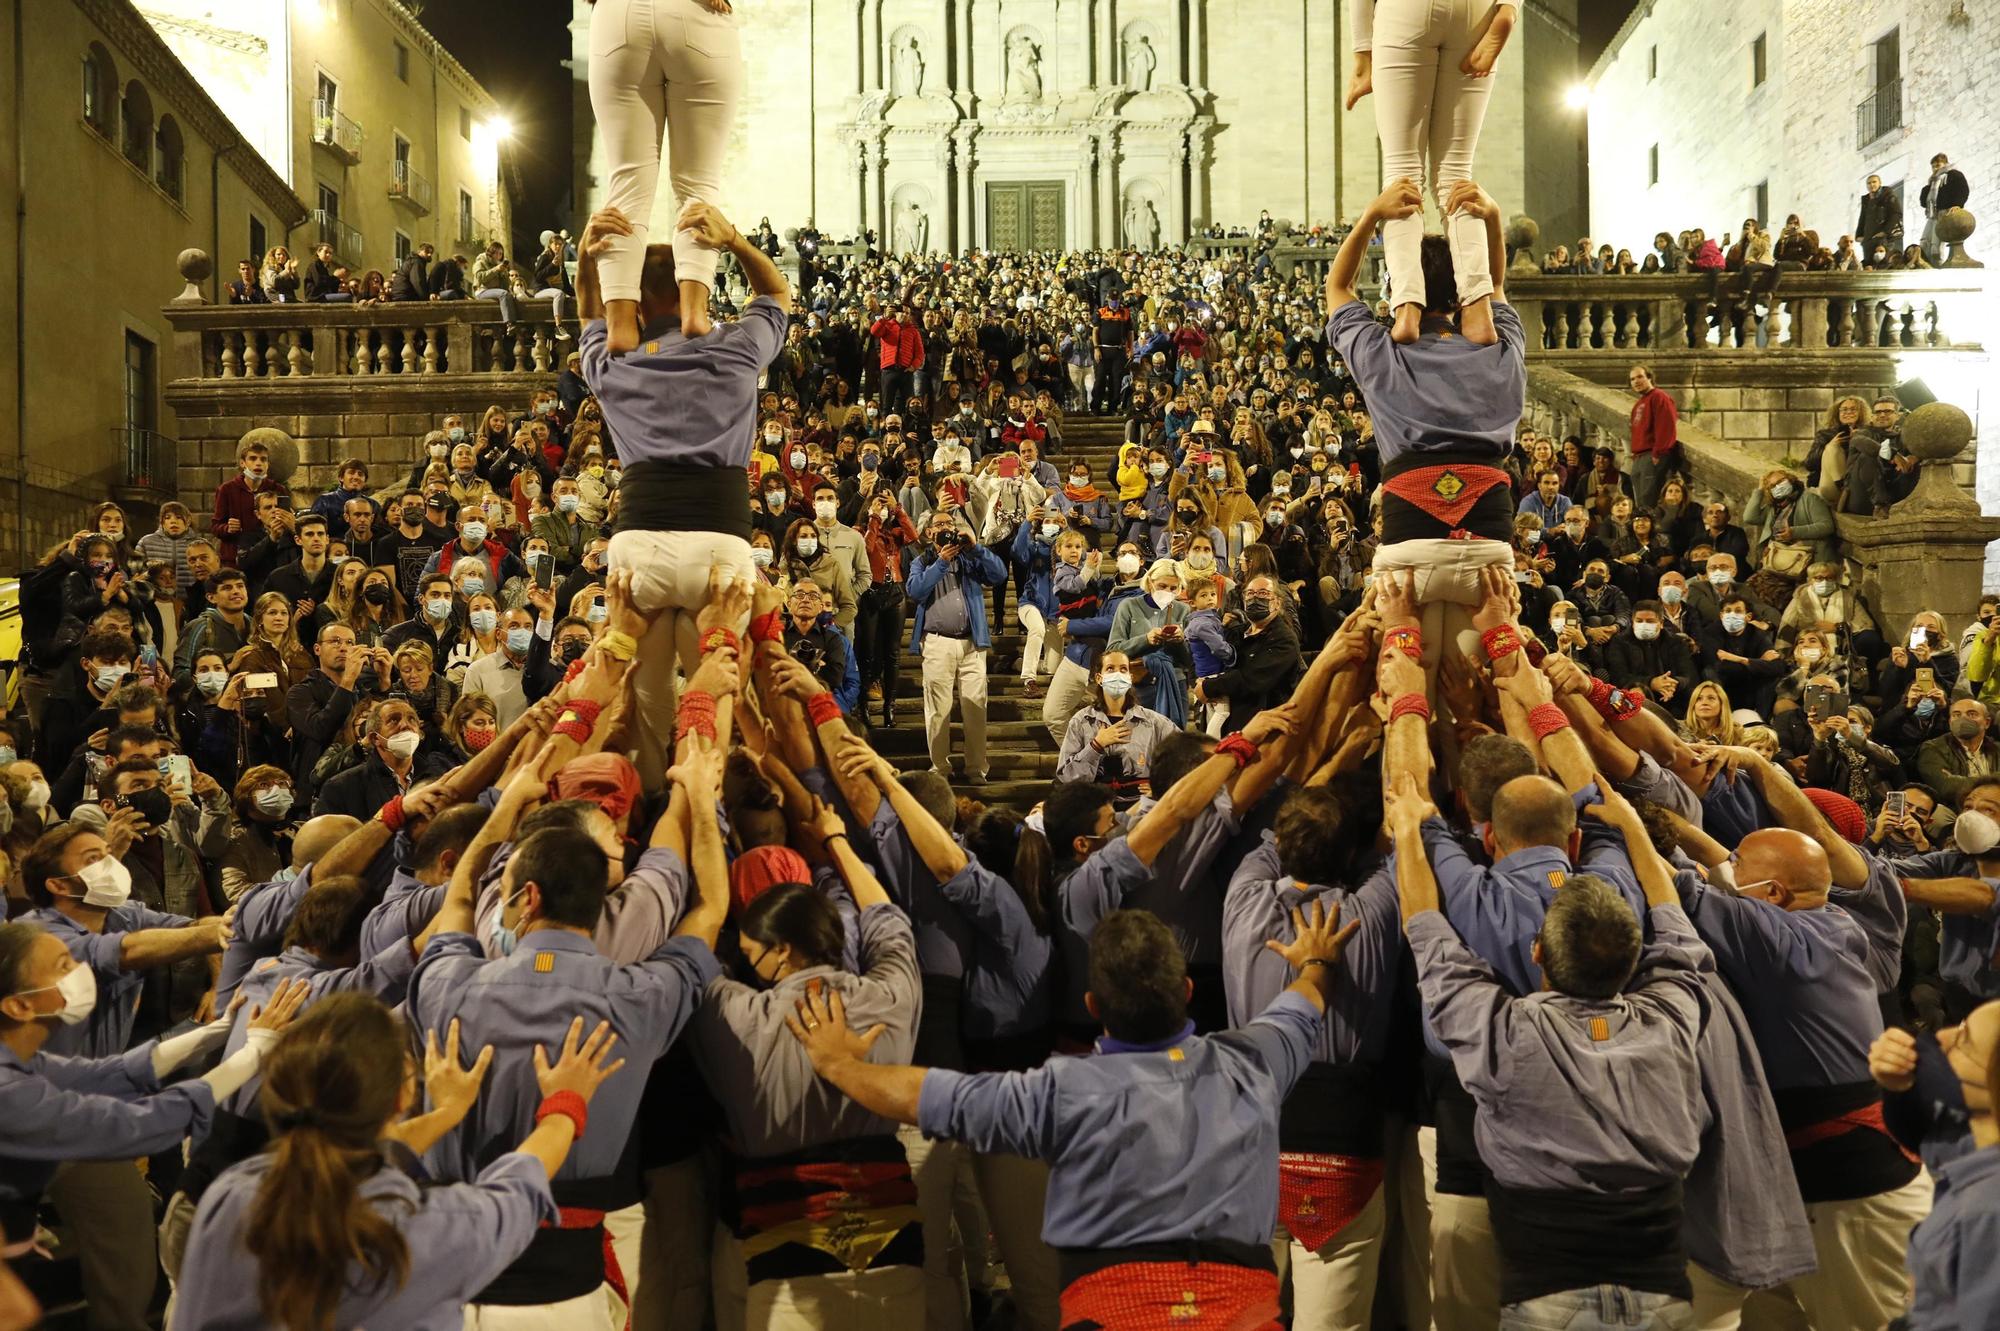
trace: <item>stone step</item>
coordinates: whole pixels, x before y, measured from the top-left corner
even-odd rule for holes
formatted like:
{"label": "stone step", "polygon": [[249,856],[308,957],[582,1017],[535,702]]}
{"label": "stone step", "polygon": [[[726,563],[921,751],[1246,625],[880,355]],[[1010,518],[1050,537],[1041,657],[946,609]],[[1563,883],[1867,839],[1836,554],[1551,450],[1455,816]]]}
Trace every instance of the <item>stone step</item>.
{"label": "stone step", "polygon": [[[1054,754],[1060,749],[1047,729],[1039,720],[1029,721],[996,719],[990,712],[986,730],[989,749]],[[904,724],[900,712],[897,727],[887,730],[875,728],[881,739],[876,746],[884,753],[921,751],[926,743],[920,709],[912,714],[910,724]],[[962,735],[962,724],[954,717],[951,726],[955,748]]]}

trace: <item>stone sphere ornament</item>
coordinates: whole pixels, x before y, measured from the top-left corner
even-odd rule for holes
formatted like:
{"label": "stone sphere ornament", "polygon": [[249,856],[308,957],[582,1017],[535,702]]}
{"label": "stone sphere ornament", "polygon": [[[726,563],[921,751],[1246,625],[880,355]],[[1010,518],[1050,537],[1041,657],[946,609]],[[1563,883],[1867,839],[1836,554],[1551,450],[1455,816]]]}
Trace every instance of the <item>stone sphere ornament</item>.
{"label": "stone sphere ornament", "polygon": [[1964,246],[1976,228],[1976,219],[1967,209],[1960,207],[1947,210],[1937,216],[1935,223],[1936,237],[1950,247],[1950,254],[1941,266],[1948,268],[1975,268],[1985,266],[1970,256]]}
{"label": "stone sphere ornament", "polygon": [[198,248],[189,248],[181,251],[177,257],[177,270],[186,282],[185,289],[170,303],[178,305],[203,304],[207,303],[199,285],[212,277],[214,270],[213,261],[208,253]]}

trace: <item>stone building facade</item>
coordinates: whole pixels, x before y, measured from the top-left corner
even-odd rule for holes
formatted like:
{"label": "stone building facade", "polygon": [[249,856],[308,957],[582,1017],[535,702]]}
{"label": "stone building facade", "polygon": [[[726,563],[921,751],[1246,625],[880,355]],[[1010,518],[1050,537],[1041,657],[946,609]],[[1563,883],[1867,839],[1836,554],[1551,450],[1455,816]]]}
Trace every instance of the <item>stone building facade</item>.
{"label": "stone building facade", "polygon": [[[748,223],[764,215],[783,231],[811,218],[828,237],[873,230],[883,245],[899,249],[1152,247],[1178,244],[1198,228],[1255,224],[1261,211],[1304,225],[1352,218],[1381,185],[1372,98],[1347,114],[1339,104],[1352,49],[1346,3],[1274,4],[1267,0],[771,0],[739,9],[750,68],[721,203]],[[1526,208],[1556,227],[1581,218],[1581,161],[1560,92],[1577,77],[1576,0],[1528,0],[1493,95],[1479,154],[1479,177],[1510,212]],[[590,3],[573,0],[576,200],[581,214],[601,199],[607,169],[593,129],[588,92]]]}
{"label": "stone building facade", "polygon": [[[19,84],[19,95],[0,96],[0,346],[0,421],[10,438],[0,449],[0,566],[19,567],[76,530],[87,504],[133,489],[172,492],[170,440],[178,427],[164,393],[172,330],[161,306],[184,286],[174,275],[176,255],[186,247],[233,255],[241,251],[247,218],[262,217],[278,236],[305,219],[307,208],[178,60],[129,0],[0,0],[0,68]],[[209,278],[204,293],[212,300],[225,278]]]}
{"label": "stone building facade", "polygon": [[1853,231],[1867,176],[1878,173],[1903,198],[1905,234],[1914,244],[1925,224],[1918,202],[1934,152],[1944,151],[1969,179],[1971,211],[1992,226],[2000,219],[2000,17],[1992,6],[1938,0],[1644,0],[1590,73],[1589,135],[1590,235],[1641,255],[1657,231],[1701,226],[1713,236],[1737,231],[1747,215],[1778,225],[1793,211],[1828,244]]}

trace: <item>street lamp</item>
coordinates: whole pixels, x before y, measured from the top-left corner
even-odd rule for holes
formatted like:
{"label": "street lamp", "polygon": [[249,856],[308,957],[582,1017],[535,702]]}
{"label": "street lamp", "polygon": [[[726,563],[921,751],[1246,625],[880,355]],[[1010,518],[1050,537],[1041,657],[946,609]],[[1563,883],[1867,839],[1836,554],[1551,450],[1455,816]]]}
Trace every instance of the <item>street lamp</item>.
{"label": "street lamp", "polygon": [[1582,110],[1588,107],[1593,92],[1588,84],[1579,82],[1570,86],[1565,92],[1564,97],[1565,105],[1572,110]]}
{"label": "street lamp", "polygon": [[504,142],[510,140],[515,129],[511,120],[503,114],[492,117],[487,123],[489,130],[496,142]]}

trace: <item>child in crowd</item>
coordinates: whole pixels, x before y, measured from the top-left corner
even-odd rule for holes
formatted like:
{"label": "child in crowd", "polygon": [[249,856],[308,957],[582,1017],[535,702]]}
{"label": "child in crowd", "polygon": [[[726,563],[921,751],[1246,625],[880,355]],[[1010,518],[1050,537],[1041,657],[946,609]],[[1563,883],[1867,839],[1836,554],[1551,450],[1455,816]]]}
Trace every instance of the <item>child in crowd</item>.
{"label": "child in crowd", "polygon": [[[1204,578],[1191,583],[1188,598],[1192,611],[1183,628],[1197,681],[1217,676],[1236,663],[1236,651],[1228,640],[1220,617],[1218,591],[1213,578]],[[1228,700],[1220,699],[1207,704],[1206,732],[1219,740],[1230,711]]]}
{"label": "child in crowd", "polygon": [[190,529],[191,517],[189,510],[177,501],[168,501],[160,506],[158,529],[138,539],[137,547],[140,555],[147,561],[162,561],[173,569],[175,587],[189,587],[194,580],[187,558],[188,547],[196,538]]}

